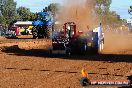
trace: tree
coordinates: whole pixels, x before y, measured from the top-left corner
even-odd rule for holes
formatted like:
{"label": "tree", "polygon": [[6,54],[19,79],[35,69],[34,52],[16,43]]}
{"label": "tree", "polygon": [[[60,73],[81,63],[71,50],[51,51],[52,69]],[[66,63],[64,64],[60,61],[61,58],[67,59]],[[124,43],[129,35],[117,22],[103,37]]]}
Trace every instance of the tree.
{"label": "tree", "polygon": [[100,20],[100,22],[101,20],[103,24],[111,25],[115,24],[119,24],[123,21],[120,19],[120,15],[119,15],[114,11],[110,11],[110,6],[112,2],[112,0],[95,0],[94,3],[96,13],[97,13]]}
{"label": "tree", "polygon": [[31,14],[30,15],[30,19],[28,20],[33,21],[36,19],[37,15],[38,14],[33,13]]}
{"label": "tree", "polygon": [[43,11],[51,11],[54,17],[55,17],[59,9],[60,5],[57,3],[51,3],[49,6],[44,8]]}
{"label": "tree", "polygon": [[110,5],[112,2],[112,0],[95,0],[95,4],[98,14],[102,14],[102,12],[108,12],[110,7]]}
{"label": "tree", "polygon": [[3,22],[1,23],[8,24],[14,20],[15,20],[16,16],[16,2],[13,1],[15,0],[0,0],[0,10],[2,19],[4,19],[4,22],[0,21]]}
{"label": "tree", "polygon": [[5,18],[2,16],[0,16],[0,24],[5,24],[6,22]]}
{"label": "tree", "polygon": [[109,11],[108,13],[103,16],[103,23],[109,25],[117,24],[117,25],[122,23],[122,20],[120,19],[120,15],[119,15],[114,11]]}
{"label": "tree", "polygon": [[32,14],[29,8],[24,7],[20,7],[18,8],[17,9],[17,13],[20,17],[21,20],[24,21],[30,20],[30,18]]}
{"label": "tree", "polygon": [[132,15],[132,7],[131,5],[128,11],[129,14]]}
{"label": "tree", "polygon": [[110,9],[109,11],[110,7],[110,6],[112,2],[112,0],[95,0],[94,4],[95,2],[95,7],[96,11],[100,18],[101,20],[102,15],[109,13]]}

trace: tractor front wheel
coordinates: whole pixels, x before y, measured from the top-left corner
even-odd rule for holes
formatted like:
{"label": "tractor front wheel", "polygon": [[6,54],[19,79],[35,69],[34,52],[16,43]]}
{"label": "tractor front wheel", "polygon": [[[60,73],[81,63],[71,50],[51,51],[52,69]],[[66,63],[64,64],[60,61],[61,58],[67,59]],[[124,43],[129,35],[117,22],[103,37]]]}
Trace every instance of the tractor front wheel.
{"label": "tractor front wheel", "polygon": [[32,36],[33,34],[33,39],[37,39],[38,35],[39,34],[35,31],[33,31]]}
{"label": "tractor front wheel", "polygon": [[33,27],[32,33],[33,37],[33,39],[37,39],[38,35],[37,30],[36,32],[36,27]]}

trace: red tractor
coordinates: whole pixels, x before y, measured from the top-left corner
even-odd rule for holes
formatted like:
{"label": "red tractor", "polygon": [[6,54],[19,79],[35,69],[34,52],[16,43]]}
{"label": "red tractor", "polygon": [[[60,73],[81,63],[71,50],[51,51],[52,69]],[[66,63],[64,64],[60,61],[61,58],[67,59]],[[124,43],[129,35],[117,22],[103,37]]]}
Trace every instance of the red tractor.
{"label": "red tractor", "polygon": [[103,41],[103,38],[99,38],[99,32],[97,31],[98,32],[94,31],[91,31],[87,33],[84,33],[80,31],[77,32],[76,28],[76,24],[73,22],[68,22],[66,23],[65,23],[63,27],[63,31],[59,32],[53,32],[52,35],[53,33],[52,40],[52,53],[58,54],[60,53],[64,53],[68,55],[69,57],[69,55],[78,53],[81,54],[86,53],[86,52],[91,50],[91,49],[96,52],[99,52],[97,51],[101,49],[97,48],[101,45],[98,44],[100,43],[99,40],[102,41]]}

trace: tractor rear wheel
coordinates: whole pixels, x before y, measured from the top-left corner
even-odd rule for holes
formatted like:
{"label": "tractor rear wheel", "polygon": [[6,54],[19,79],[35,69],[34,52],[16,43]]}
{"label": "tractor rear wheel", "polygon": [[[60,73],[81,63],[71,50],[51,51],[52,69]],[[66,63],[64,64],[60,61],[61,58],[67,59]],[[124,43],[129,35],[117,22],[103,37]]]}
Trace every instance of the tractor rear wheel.
{"label": "tractor rear wheel", "polygon": [[71,55],[71,51],[69,47],[66,49],[66,56],[70,57]]}
{"label": "tractor rear wheel", "polygon": [[102,51],[104,47],[104,45],[103,41],[101,41],[98,46],[98,47],[93,48],[92,51],[94,54],[100,54]]}
{"label": "tractor rear wheel", "polygon": [[98,54],[98,48],[93,48],[92,50],[92,54]]}
{"label": "tractor rear wheel", "polygon": [[80,38],[78,42],[79,46],[79,53],[84,54],[86,54],[87,50],[87,40],[85,39]]}

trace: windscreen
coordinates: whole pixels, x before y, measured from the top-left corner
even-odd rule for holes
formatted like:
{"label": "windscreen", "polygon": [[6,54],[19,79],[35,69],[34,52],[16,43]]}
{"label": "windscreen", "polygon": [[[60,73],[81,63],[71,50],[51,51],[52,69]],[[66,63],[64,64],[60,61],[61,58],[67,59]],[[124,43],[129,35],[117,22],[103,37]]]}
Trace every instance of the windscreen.
{"label": "windscreen", "polygon": [[37,20],[46,21],[50,20],[50,15],[48,14],[37,14]]}

